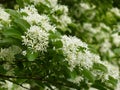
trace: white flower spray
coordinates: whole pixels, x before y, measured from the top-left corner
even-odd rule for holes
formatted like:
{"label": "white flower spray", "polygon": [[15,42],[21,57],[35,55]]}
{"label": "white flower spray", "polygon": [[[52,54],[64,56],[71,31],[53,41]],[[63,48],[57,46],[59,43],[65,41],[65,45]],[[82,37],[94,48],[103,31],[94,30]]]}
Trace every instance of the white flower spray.
{"label": "white flower spray", "polygon": [[29,28],[27,32],[25,32],[25,36],[22,36],[23,40],[23,45],[26,45],[27,47],[35,52],[39,51],[42,52],[46,52],[47,50],[48,45],[48,41],[49,37],[48,39],[49,34],[41,29],[40,27],[36,26],[31,26],[30,29]]}

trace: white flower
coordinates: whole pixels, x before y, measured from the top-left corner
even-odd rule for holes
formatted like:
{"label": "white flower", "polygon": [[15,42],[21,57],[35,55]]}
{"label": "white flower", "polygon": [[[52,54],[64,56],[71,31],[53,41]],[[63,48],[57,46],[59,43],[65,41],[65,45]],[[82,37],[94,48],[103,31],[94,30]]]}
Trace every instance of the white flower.
{"label": "white flower", "polygon": [[8,48],[3,48],[5,49],[1,48],[0,51],[0,59],[9,61],[13,61],[15,59],[14,55],[20,53],[21,51],[22,50],[18,47],[16,46],[12,46]]}
{"label": "white flower", "polygon": [[36,52],[36,51],[40,51],[43,52],[47,51],[48,43],[48,41],[49,37],[48,39],[49,34],[41,29],[40,27],[36,26],[31,26],[29,30],[28,28],[28,30],[25,34],[25,36],[22,36],[23,40],[23,45],[29,46],[27,47],[29,48]]}
{"label": "white flower", "polygon": [[[50,85],[50,87],[45,86],[44,90],[51,90],[51,88],[54,90],[58,90],[58,88],[55,87],[56,86]],[[50,87],[52,87],[50,88]]]}
{"label": "white flower", "polygon": [[0,23],[2,21],[8,23],[10,22],[10,15],[6,12],[5,11],[5,10],[0,7]]}
{"label": "white flower", "polygon": [[87,31],[88,31],[93,34],[97,34],[100,30],[100,27],[93,28],[92,24],[90,23],[84,23],[83,25],[83,29]]}
{"label": "white flower", "polygon": [[47,32],[51,31],[55,32],[56,28],[57,27],[53,26],[48,22],[43,22],[42,24],[41,22],[41,27]]}
{"label": "white flower", "polygon": [[39,24],[41,22],[40,19],[41,21],[41,16],[38,14],[31,14],[28,16],[24,16],[23,19],[24,19],[31,25],[35,24]]}
{"label": "white flower", "polygon": [[[48,6],[49,7],[53,7],[57,5],[57,0],[46,0],[48,1],[44,0],[31,0],[29,1],[35,4],[33,5],[39,5],[37,4],[41,3]],[[49,3],[48,4],[48,2],[49,2]]]}
{"label": "white flower", "polygon": [[85,79],[81,76],[76,76],[76,77],[72,79],[70,77],[69,81],[73,81],[71,82],[78,84]]}
{"label": "white flower", "polygon": [[[23,12],[29,14],[27,16],[23,16],[23,19],[27,21],[30,25],[35,25],[39,26],[47,32],[49,32],[51,29],[51,31],[55,31],[55,27],[52,25],[51,25],[49,17],[46,15],[45,14],[41,15],[38,13],[34,6],[27,6],[29,7],[25,7],[25,8],[20,10],[20,12]],[[34,12],[34,10],[35,10],[35,11]]]}
{"label": "white flower", "polygon": [[52,12],[59,11],[60,11],[64,14],[67,14],[68,12],[68,7],[64,5],[57,5],[52,8]]}
{"label": "white flower", "polygon": [[48,0],[50,4],[51,7],[55,7],[57,4],[58,0]]}
{"label": "white flower", "polygon": [[101,45],[100,51],[103,53],[109,52],[111,48],[111,43],[107,40],[109,39],[105,39],[105,40]]}
{"label": "white flower", "polygon": [[69,37],[65,35],[63,37],[62,35],[63,48],[62,49],[66,57],[66,59],[68,62],[70,66],[70,70],[73,70],[73,68],[81,63],[81,59],[80,59],[77,57],[81,54],[78,52],[83,52],[79,50],[79,46],[80,47],[87,49],[87,44],[82,42],[81,40],[76,37],[69,36]]}
{"label": "white flower", "polygon": [[113,43],[118,47],[120,44],[120,35],[117,34],[119,33],[115,33],[112,35],[113,41]]}
{"label": "white flower", "polygon": [[22,51],[22,55],[26,56],[25,55],[28,53],[26,51]]}
{"label": "white flower", "polygon": [[32,6],[27,6],[22,9],[18,10],[22,13],[25,13],[29,15],[34,14],[38,12],[36,8],[35,9],[34,5],[30,5]]}
{"label": "white flower", "polygon": [[111,29],[110,27],[103,23],[100,23],[100,27],[107,30],[108,31],[112,30]]}
{"label": "white flower", "polygon": [[119,80],[117,86],[115,90],[119,90],[120,88],[120,82]]}
{"label": "white flower", "polygon": [[117,16],[120,17],[120,10],[117,8],[111,8],[113,9],[109,10]]}
{"label": "white flower", "polygon": [[13,85],[13,83],[7,80],[5,80],[5,84],[1,87],[3,88],[7,88],[7,90],[11,90]]}
{"label": "white flower", "polygon": [[65,60],[69,62],[67,63],[71,66],[68,68],[72,71],[76,66],[83,67],[87,68],[89,70],[91,67],[92,69],[93,63],[101,63],[100,58],[98,55],[91,53],[88,49],[87,44],[83,42],[79,39],[76,37],[69,36],[69,37],[65,35],[63,36],[62,37],[63,47],[62,49],[66,57]]}
{"label": "white flower", "polygon": [[106,61],[105,61],[101,63],[103,64],[103,65],[107,67],[108,71],[107,75],[106,73],[105,75],[105,79],[108,80],[109,76],[113,77],[114,79],[118,79],[119,77],[119,68],[116,66],[111,64]]}
{"label": "white flower", "polygon": [[54,32],[55,31],[55,27],[51,25],[49,21],[49,17],[45,15],[39,15],[37,12],[36,14],[32,14],[28,16],[24,16],[23,18],[29,23],[32,25],[37,25],[41,27],[43,29],[45,30],[43,31],[49,32],[50,30]]}
{"label": "white flower", "polygon": [[66,15],[62,14],[64,15],[58,16],[60,17],[53,15],[53,17],[59,24],[55,26],[62,29],[64,29],[66,27],[67,27],[68,24],[72,23],[72,21],[70,17]]}
{"label": "white flower", "polygon": [[80,3],[80,5],[83,9],[88,10],[92,8],[88,5],[90,4],[84,3]]}

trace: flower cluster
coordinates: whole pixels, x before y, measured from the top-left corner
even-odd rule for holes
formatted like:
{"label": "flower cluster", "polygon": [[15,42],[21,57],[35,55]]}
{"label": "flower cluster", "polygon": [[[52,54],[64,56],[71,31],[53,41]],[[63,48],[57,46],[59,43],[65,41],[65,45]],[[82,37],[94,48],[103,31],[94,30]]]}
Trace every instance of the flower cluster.
{"label": "flower cluster", "polygon": [[0,12],[1,10],[0,15],[0,21],[9,22],[10,20],[10,16],[7,12],[6,13],[4,9],[0,7]]}
{"label": "flower cluster", "polygon": [[7,25],[8,24],[9,26],[10,20],[10,15],[6,12],[5,11],[1,6],[0,8],[0,29],[4,26],[2,25]]}
{"label": "flower cluster", "polygon": [[56,25],[56,27],[61,29],[65,29],[68,24],[72,23],[71,19],[68,15],[68,10],[67,6],[58,4],[56,3],[59,1],[55,0],[29,0],[33,3],[35,4],[33,5],[39,5],[41,3],[46,6],[50,9],[50,12],[48,13],[51,13],[51,17],[55,19],[53,22],[55,21],[54,25],[55,23]]}
{"label": "flower cluster", "polygon": [[0,60],[6,60],[11,61],[15,60],[15,55],[20,53],[21,51],[21,49],[17,46],[12,46],[8,48],[3,48],[5,49],[1,48],[0,51]]}
{"label": "flower cluster", "polygon": [[51,25],[49,21],[49,17],[48,16],[43,14],[44,15],[40,15],[35,7],[32,5],[33,6],[28,6],[22,9],[20,9],[21,14],[22,13],[26,13],[27,15],[28,16],[23,16],[23,20],[24,19],[31,25],[35,25],[39,26],[47,32],[51,31],[49,30],[55,31],[55,27]]}
{"label": "flower cluster", "polygon": [[29,28],[27,32],[25,32],[25,36],[22,36],[23,40],[23,45],[25,45],[30,49],[35,51],[36,53],[38,51],[43,52],[47,51],[48,43],[48,38],[49,40],[48,35],[50,34],[47,33],[39,27],[37,26],[31,26],[30,29]]}

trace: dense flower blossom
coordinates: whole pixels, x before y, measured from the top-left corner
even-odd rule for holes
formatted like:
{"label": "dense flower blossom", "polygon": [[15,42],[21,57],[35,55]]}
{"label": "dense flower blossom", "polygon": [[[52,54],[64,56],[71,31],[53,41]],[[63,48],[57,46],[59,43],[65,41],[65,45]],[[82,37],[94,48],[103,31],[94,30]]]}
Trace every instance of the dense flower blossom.
{"label": "dense flower blossom", "polygon": [[40,15],[34,6],[30,6],[26,7],[20,10],[20,12],[23,12],[29,14],[27,16],[23,16],[23,20],[24,19],[31,25],[38,25],[39,26],[47,32],[49,32],[51,29],[51,31],[55,31],[55,27],[52,25],[51,24],[49,20],[50,20],[48,16],[44,14],[42,15]]}
{"label": "dense flower blossom", "polygon": [[29,28],[27,32],[25,32],[25,36],[22,36],[23,40],[23,45],[25,45],[30,49],[35,51],[36,53],[38,51],[43,52],[47,51],[48,43],[48,41],[49,37],[48,39],[49,34],[42,30],[40,27],[36,26],[31,26],[30,29]]}
{"label": "dense flower blossom", "polygon": [[29,15],[37,13],[37,10],[34,6],[34,5],[29,6],[31,5],[27,6],[23,8],[22,7],[19,11],[22,13],[25,13]]}
{"label": "dense flower blossom", "polygon": [[[62,48],[65,55],[66,55],[66,59],[68,62],[70,66],[70,70],[73,70],[74,67],[77,66],[81,65],[87,68],[91,68],[93,63],[92,58],[93,60],[93,57],[91,53],[87,50],[87,44],[83,42],[79,39],[75,37],[69,36],[69,37],[65,35],[65,36],[62,37],[63,47],[64,48]],[[84,51],[81,51],[82,50]]]}
{"label": "dense flower blossom", "polygon": [[9,25],[9,24],[11,20],[10,19],[10,15],[6,12],[5,11],[1,6],[0,9],[0,31],[1,29],[4,25],[5,23],[5,25]]}
{"label": "dense flower blossom", "polygon": [[114,33],[113,35],[112,33],[113,43],[118,47],[120,44],[120,35],[118,33]]}
{"label": "dense flower blossom", "polygon": [[72,79],[70,79],[68,80],[78,84],[85,79],[81,76],[78,76]]}
{"label": "dense flower blossom", "polygon": [[10,20],[10,15],[6,12],[5,11],[5,10],[0,7],[0,22],[1,20],[5,22],[9,22]]}
{"label": "dense flower blossom", "polygon": [[[56,23],[60,23],[55,25],[57,26],[56,27],[60,28],[60,29],[64,28],[63,29],[69,24],[72,23],[71,19],[68,15],[68,7],[64,5],[61,5],[57,4],[57,0],[47,0],[49,1],[43,0],[31,0],[31,3],[32,1],[35,5],[41,3],[48,6],[51,10],[52,9],[50,13],[51,13],[53,18],[58,22]],[[55,16],[56,12],[60,12],[60,15],[56,15]],[[39,17],[36,15],[32,16],[30,17]]]}
{"label": "dense flower blossom", "polygon": [[[49,7],[53,7],[57,5],[57,0],[30,0],[30,2],[34,3],[36,5],[40,3],[44,3],[43,4],[48,6]],[[48,4],[48,2],[49,2],[49,3]]]}
{"label": "dense flower blossom", "polygon": [[117,8],[112,8],[111,11],[113,13],[117,16],[120,17],[120,10]]}
{"label": "dense flower blossom", "polygon": [[101,52],[105,53],[109,52],[109,51],[111,47],[111,45],[110,40],[109,42],[107,38],[102,44],[100,50]]}
{"label": "dense flower blossom", "polygon": [[106,66],[108,70],[108,72],[109,73],[105,74],[105,79],[109,80],[108,79],[110,75],[111,76],[115,79],[119,79],[119,70],[118,66],[113,65],[109,63],[106,61],[102,62],[102,64]]}
{"label": "dense flower blossom", "polygon": [[15,59],[15,55],[21,52],[21,49],[19,47],[15,46],[12,46],[8,48],[1,48],[0,51],[0,59],[4,60],[13,61]]}
{"label": "dense flower blossom", "polygon": [[80,3],[80,5],[83,9],[88,10],[92,8],[88,5],[90,4],[84,3]]}

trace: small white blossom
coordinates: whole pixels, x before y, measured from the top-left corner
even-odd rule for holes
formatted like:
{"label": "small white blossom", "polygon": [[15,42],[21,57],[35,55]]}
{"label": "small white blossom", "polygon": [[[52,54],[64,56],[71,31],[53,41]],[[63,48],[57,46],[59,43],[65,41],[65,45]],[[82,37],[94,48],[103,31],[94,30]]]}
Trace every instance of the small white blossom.
{"label": "small white blossom", "polygon": [[70,77],[69,81],[73,81],[71,82],[78,84],[85,79],[81,76],[76,76],[76,77],[72,79]]}
{"label": "small white blossom", "polygon": [[23,40],[23,45],[29,46],[27,47],[29,48],[35,51],[35,52],[38,51],[44,52],[47,51],[48,43],[48,41],[49,37],[48,39],[49,34],[41,29],[40,27],[36,26],[31,26],[29,30],[28,28],[28,30],[25,34],[25,36],[22,36]]}
{"label": "small white blossom", "polygon": [[83,9],[88,10],[92,8],[88,5],[90,4],[84,3],[80,3],[80,5]]}
{"label": "small white blossom", "polygon": [[83,42],[79,39],[76,37],[69,36],[69,37],[65,35],[63,36],[62,37],[63,47],[62,49],[66,57],[66,59],[64,60],[68,61],[69,66],[70,65],[69,69],[72,71],[76,66],[84,67],[88,69],[92,68],[94,62],[95,63],[100,63],[100,57],[98,55],[91,53],[88,49],[87,44]]}
{"label": "small white blossom", "polygon": [[92,24],[90,23],[84,23],[83,25],[83,29],[90,32],[90,33],[97,34],[99,31],[100,33],[100,27],[93,28]]}
{"label": "small white blossom", "polygon": [[107,30],[108,31],[112,30],[111,29],[110,27],[103,23],[100,23],[100,27]]}
{"label": "small white blossom", "polygon": [[10,21],[10,16],[7,12],[6,13],[4,9],[0,7],[0,31],[1,31],[3,26],[5,25],[3,24],[8,25],[9,25],[11,20]]}
{"label": "small white blossom", "polygon": [[21,51],[22,50],[18,47],[16,46],[12,46],[8,48],[3,48],[5,49],[1,48],[0,51],[0,59],[9,61],[13,61],[15,59],[14,55],[20,53]]}
{"label": "small white blossom", "polygon": [[65,55],[66,55],[66,59],[68,62],[70,66],[70,70],[73,70],[73,68],[81,63],[81,61],[84,57],[81,59],[78,59],[81,57],[79,57],[81,53],[79,52],[83,52],[79,50],[79,46],[80,47],[87,49],[87,44],[83,42],[79,39],[76,37],[69,36],[69,37],[65,35],[63,37],[62,35],[63,48],[62,49]]}
{"label": "small white blossom", "polygon": [[27,52],[26,51],[22,51],[22,55],[26,56]]}
{"label": "small white blossom", "polygon": [[68,12],[68,7],[64,5],[57,5],[53,7],[52,12],[59,11],[61,11],[63,14],[67,14]]}
{"label": "small white blossom", "polygon": [[119,90],[120,88],[120,82],[119,80],[115,90]]}
{"label": "small white blossom", "polygon": [[37,9],[32,5],[31,6],[27,6],[22,9],[20,9],[21,14],[22,13],[25,13],[29,15],[37,13]]}
{"label": "small white blossom", "polygon": [[70,17],[66,15],[62,15],[58,17],[58,16],[53,15],[53,17],[59,24],[55,26],[62,29],[65,29],[63,28],[67,27],[68,24],[72,23],[72,21]]}
{"label": "small white blossom", "polygon": [[107,67],[108,71],[107,75],[106,73],[105,76],[106,81],[109,77],[110,76],[114,78],[114,79],[118,79],[119,77],[119,68],[116,66],[111,64],[106,61],[102,62],[103,65]]}
{"label": "small white blossom", "polygon": [[103,53],[109,52],[109,51],[111,48],[111,44],[108,40],[107,38],[101,45],[100,51]]}
{"label": "small white blossom", "polygon": [[10,16],[7,12],[3,11],[5,10],[0,7],[0,21],[3,20],[5,22],[9,22],[10,20]]}
{"label": "small white blossom", "polygon": [[[37,5],[41,3],[48,6],[49,7],[53,7],[57,5],[57,0],[31,0],[29,1],[35,4],[33,5]],[[48,2],[49,2],[49,3],[48,4]]]}
{"label": "small white blossom", "polygon": [[117,16],[120,17],[120,10],[117,8],[111,8],[113,9],[109,10]]}
{"label": "small white blossom", "polygon": [[13,85],[13,83],[7,80],[5,80],[5,84],[1,86],[3,87],[1,88],[7,88],[7,90],[11,90]]}
{"label": "small white blossom", "polygon": [[[23,10],[22,8],[20,12],[23,12],[26,13],[27,11],[28,15],[27,16],[23,16],[23,19],[27,21],[30,25],[35,25],[39,26],[47,32],[49,32],[51,29],[51,31],[55,31],[55,28],[52,24],[51,26],[50,20],[48,16],[44,14],[42,15],[40,15],[35,8],[35,7],[31,6],[27,6],[29,7],[25,7]],[[33,12],[34,9],[36,10],[34,11]],[[30,9],[29,10],[29,8],[30,8]],[[26,11],[26,12],[25,12],[25,11]]]}
{"label": "small white blossom", "polygon": [[120,44],[120,35],[117,34],[119,33],[115,33],[112,35],[113,41],[113,43],[118,47]]}

